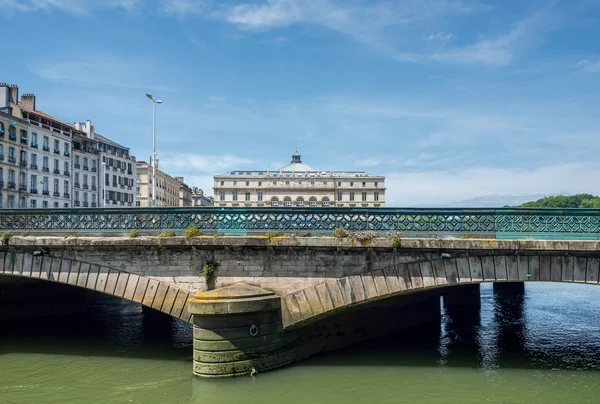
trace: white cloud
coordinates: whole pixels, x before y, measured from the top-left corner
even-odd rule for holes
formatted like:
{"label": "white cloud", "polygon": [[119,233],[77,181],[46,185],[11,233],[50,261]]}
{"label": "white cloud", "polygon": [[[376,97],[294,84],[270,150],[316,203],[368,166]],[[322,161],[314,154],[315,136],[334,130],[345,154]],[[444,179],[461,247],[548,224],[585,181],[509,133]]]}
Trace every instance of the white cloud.
{"label": "white cloud", "polygon": [[540,167],[532,170],[509,168],[505,169],[484,167],[464,169],[456,171],[413,172],[403,173],[392,172],[386,175],[386,203],[390,206],[406,206],[441,205],[454,203],[490,194],[503,196],[548,195],[559,193],[567,194],[586,193],[598,194],[596,177],[600,167],[600,163],[594,162],[567,164]]}
{"label": "white cloud", "polygon": [[223,155],[205,155],[189,153],[178,153],[176,154],[164,154],[160,164],[174,172],[183,174],[200,172],[209,173],[218,173],[231,168],[242,169],[253,161],[249,159],[240,157],[229,154]]}
{"label": "white cloud", "polygon": [[448,41],[454,37],[455,36],[451,33],[437,32],[438,33],[433,33],[426,36],[426,40],[430,42],[444,42]]}
{"label": "white cloud", "polygon": [[39,12],[37,11],[50,12],[56,10],[65,12],[76,15],[85,15],[96,9],[103,9],[112,8],[123,9],[127,11],[133,11],[141,4],[141,0],[0,0],[0,9],[8,13],[12,13]]}
{"label": "white cloud", "polygon": [[595,55],[589,59],[585,59],[578,61],[575,67],[583,71],[595,73],[600,73],[600,57],[599,57]]}
{"label": "white cloud", "polygon": [[434,53],[430,58],[437,61],[460,64],[482,64],[494,66],[501,66],[510,64],[515,56],[520,50],[530,46],[539,40],[542,33],[550,27],[552,20],[547,10],[536,12],[515,24],[508,32],[492,38],[482,37],[479,40],[472,44],[457,48]]}

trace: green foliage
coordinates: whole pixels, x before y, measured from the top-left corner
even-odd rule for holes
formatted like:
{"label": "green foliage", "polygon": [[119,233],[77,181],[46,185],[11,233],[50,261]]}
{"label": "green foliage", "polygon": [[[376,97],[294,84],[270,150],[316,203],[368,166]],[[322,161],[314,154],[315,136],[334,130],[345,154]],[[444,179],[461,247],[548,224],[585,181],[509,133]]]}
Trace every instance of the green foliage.
{"label": "green foliage", "polygon": [[524,203],[519,207],[528,208],[600,208],[600,197],[589,194],[576,194],[578,195],[566,196],[561,195],[546,197],[535,201]]}
{"label": "green foliage", "polygon": [[470,236],[466,234],[463,234],[459,236],[459,239],[469,239],[470,237]]}
{"label": "green foliage", "polygon": [[339,227],[341,228],[336,228],[333,232],[333,236],[336,238],[341,239],[346,238],[350,236],[348,232],[345,228]]}
{"label": "green foliage", "polygon": [[393,249],[397,249],[401,247],[401,240],[400,236],[396,235],[392,235],[391,237]]}
{"label": "green foliage", "polygon": [[271,231],[269,231],[265,234],[268,239],[271,240],[276,237],[278,237],[280,236],[279,233]]}
{"label": "green foliage", "polygon": [[211,281],[213,280],[214,276],[215,269],[215,265],[212,263],[208,262],[203,265],[203,274],[205,278],[207,284]]}
{"label": "green foliage", "polygon": [[191,238],[200,236],[203,233],[201,233],[196,225],[191,225],[193,226],[190,226],[185,230],[184,235],[187,238]]}
{"label": "green foliage", "polygon": [[135,238],[140,236],[139,232],[135,229],[132,229],[129,234],[130,239],[131,238]]}
{"label": "green foliage", "polygon": [[7,245],[9,241],[13,236],[13,233],[10,231],[5,231],[1,234],[0,238],[0,242],[1,240],[2,244]]}
{"label": "green foliage", "polygon": [[173,230],[169,230],[159,233],[158,236],[159,238],[174,237],[176,236],[175,232]]}

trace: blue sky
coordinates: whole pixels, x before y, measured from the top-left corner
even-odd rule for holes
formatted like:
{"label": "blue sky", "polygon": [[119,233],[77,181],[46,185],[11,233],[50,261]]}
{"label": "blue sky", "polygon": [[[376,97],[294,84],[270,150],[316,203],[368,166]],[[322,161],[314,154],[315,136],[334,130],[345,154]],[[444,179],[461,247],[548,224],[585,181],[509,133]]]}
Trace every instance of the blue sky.
{"label": "blue sky", "polygon": [[151,152],[151,103],[144,94],[150,92],[165,102],[158,107],[158,152],[162,169],[212,193],[212,175],[234,169],[275,169],[288,162],[297,142],[304,162],[322,170],[363,170],[386,175],[388,206],[448,205],[479,197],[477,204],[494,195],[497,202],[554,193],[598,192],[600,133],[600,2],[593,0],[546,1],[436,0],[239,0],[0,0],[4,26],[11,27],[4,40],[0,80],[19,85],[21,93],[36,93],[38,108],[68,122],[91,119],[98,132],[129,146],[138,159],[147,159]]}

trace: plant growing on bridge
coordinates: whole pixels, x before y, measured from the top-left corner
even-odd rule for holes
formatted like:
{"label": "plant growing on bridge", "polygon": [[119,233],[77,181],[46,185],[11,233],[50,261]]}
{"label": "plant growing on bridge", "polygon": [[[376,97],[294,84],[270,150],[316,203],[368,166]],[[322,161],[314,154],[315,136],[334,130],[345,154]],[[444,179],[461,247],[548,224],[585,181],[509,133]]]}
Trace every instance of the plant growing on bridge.
{"label": "plant growing on bridge", "polygon": [[200,236],[202,234],[199,230],[199,228],[195,225],[191,225],[193,226],[190,226],[185,230],[184,235],[187,238],[191,238]]}
{"label": "plant growing on bridge", "polygon": [[335,238],[342,239],[346,238],[350,236],[348,232],[345,228],[341,227],[340,228],[336,228],[333,232],[333,235]]}
{"label": "plant growing on bridge", "polygon": [[5,231],[1,234],[0,238],[0,242],[1,241],[3,245],[8,245],[9,240],[13,237],[13,233],[10,231]]}
{"label": "plant growing on bridge", "polygon": [[371,231],[359,231],[357,232],[351,232],[349,236],[354,240],[361,242],[367,242],[372,240],[378,237],[378,236],[377,232]]}
{"label": "plant growing on bridge", "polygon": [[278,237],[280,236],[279,233],[271,231],[269,231],[265,234],[268,239],[271,240],[276,237]]}
{"label": "plant growing on bridge", "polygon": [[401,239],[399,235],[395,234],[394,233],[391,237],[392,245],[394,249],[397,249],[401,247]]}
{"label": "plant growing on bridge", "polygon": [[207,284],[213,280],[214,278],[215,266],[214,264],[210,262],[206,262],[203,266],[203,274],[205,278],[205,280]]}
{"label": "plant growing on bridge", "polygon": [[129,234],[130,239],[131,238],[135,238],[140,236],[139,232],[135,229],[132,229]]}
{"label": "plant growing on bridge", "polygon": [[158,236],[159,238],[174,237],[176,236],[175,232],[173,230],[169,230],[159,233]]}

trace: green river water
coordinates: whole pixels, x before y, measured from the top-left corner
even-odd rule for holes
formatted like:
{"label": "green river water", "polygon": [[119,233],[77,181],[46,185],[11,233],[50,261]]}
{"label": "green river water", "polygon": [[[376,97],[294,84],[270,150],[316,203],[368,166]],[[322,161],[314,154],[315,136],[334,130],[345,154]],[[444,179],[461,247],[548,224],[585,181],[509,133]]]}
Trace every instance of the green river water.
{"label": "green river water", "polygon": [[[524,300],[496,300],[489,286],[482,286],[482,304],[480,317],[457,318],[444,314],[441,325],[392,336],[301,362],[283,369],[235,379],[203,380],[192,375],[191,331],[188,325],[174,322],[160,328],[146,320],[139,306],[110,297],[96,296],[84,315],[0,324],[0,404],[141,403],[222,403],[466,403],[600,403],[600,286],[544,284],[527,284]],[[157,335],[156,328],[166,330]]]}

